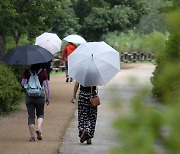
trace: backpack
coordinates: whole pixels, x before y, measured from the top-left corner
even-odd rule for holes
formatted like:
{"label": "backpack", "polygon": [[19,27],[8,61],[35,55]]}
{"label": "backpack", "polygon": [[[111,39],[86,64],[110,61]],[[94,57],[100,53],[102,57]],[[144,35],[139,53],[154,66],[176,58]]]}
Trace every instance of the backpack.
{"label": "backpack", "polygon": [[40,82],[38,78],[38,74],[43,70],[41,69],[37,72],[39,73],[34,73],[34,74],[30,71],[32,70],[29,70],[30,76],[30,77],[27,84],[24,85],[24,87],[26,90],[27,95],[33,97],[37,97],[44,96],[43,89],[41,85],[40,86]]}

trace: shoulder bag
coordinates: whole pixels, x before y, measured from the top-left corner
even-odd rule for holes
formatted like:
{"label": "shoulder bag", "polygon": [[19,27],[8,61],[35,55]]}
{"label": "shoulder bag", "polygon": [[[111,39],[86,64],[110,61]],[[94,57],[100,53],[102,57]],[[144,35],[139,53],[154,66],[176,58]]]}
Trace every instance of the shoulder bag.
{"label": "shoulder bag", "polygon": [[96,106],[100,105],[100,100],[98,95],[94,96],[92,94],[92,86],[91,89],[91,96],[90,100],[92,108],[93,107],[98,107]]}

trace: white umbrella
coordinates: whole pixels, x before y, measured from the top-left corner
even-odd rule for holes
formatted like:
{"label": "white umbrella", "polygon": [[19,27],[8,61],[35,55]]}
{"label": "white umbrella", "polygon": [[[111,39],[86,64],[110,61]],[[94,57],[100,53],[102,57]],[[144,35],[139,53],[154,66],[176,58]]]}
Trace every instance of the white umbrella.
{"label": "white umbrella", "polygon": [[62,42],[61,39],[56,35],[57,34],[51,33],[46,32],[42,34],[36,38],[35,45],[38,45],[44,48],[53,54],[58,53],[56,52],[60,51]]}
{"label": "white umbrella", "polygon": [[77,43],[77,44],[86,43],[86,40],[81,36],[77,35],[73,34],[75,35],[69,35],[62,39],[68,42]]}
{"label": "white umbrella", "polygon": [[119,52],[118,52],[110,46],[104,42],[87,42],[89,43],[84,43],[79,46],[79,47],[75,49],[73,53],[69,55],[68,60],[68,70],[69,76],[73,78],[83,86],[87,87],[90,86],[97,86],[106,85],[120,70],[120,59]]}

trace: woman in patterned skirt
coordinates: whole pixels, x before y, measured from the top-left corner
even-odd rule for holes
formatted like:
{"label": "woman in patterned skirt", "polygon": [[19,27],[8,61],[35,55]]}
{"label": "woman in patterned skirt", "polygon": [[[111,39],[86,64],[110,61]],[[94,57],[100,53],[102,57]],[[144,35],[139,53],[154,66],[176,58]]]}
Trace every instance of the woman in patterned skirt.
{"label": "woman in patterned skirt", "polygon": [[[91,144],[91,140],[94,136],[95,129],[97,117],[97,107],[91,107],[90,99],[91,97],[91,87],[84,87],[77,82],[76,81],[74,88],[73,98],[72,102],[76,99],[76,95],[79,88],[80,87],[79,97],[78,104],[78,125],[80,141],[82,143],[85,141],[87,141],[87,144]],[[96,86],[93,86],[92,89],[92,96],[93,96],[97,95],[96,88]]]}

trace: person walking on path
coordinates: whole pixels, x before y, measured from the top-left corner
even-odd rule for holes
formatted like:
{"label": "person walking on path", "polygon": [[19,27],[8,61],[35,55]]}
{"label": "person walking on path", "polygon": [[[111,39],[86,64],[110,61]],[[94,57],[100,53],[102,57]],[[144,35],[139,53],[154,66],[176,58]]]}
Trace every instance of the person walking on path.
{"label": "person walking on path", "polygon": [[50,77],[51,69],[51,62],[53,61],[48,61],[50,62],[43,63],[41,64],[42,68],[46,70],[48,77],[49,82],[50,81]]}
{"label": "person walking on path", "polygon": [[[97,90],[96,86],[90,87],[84,87],[77,82],[76,82],[74,86],[73,98],[71,101],[72,103],[76,99],[76,95],[79,88],[80,87],[79,95],[78,106],[78,126],[80,141],[82,143],[85,141],[87,141],[87,144],[91,144],[91,140],[94,136],[95,129],[97,117],[97,107],[92,107],[91,104],[90,100],[91,96],[96,96],[97,95],[96,88]],[[91,92],[91,87],[92,89],[92,95]]]}
{"label": "person walking on path", "polygon": [[64,48],[63,52],[62,53],[62,60],[65,61],[66,71],[66,82],[70,82],[68,81],[73,82],[73,79],[71,78],[69,78],[68,71],[68,56],[77,48],[76,45],[72,44],[74,43],[69,42],[68,43]]}
{"label": "person walking on path", "polygon": [[[45,89],[43,94],[40,96],[36,97],[30,96],[27,94],[26,93],[26,98],[25,103],[26,101],[26,106],[28,114],[28,124],[30,135],[30,142],[34,142],[35,140],[35,133],[36,131],[38,141],[39,140],[42,140],[42,125],[44,118],[44,109],[45,101],[48,106],[50,102],[49,88],[48,83],[48,78],[46,70],[42,69],[41,68],[41,64],[32,64],[29,70],[27,69],[24,71],[21,83],[22,85],[23,86],[28,83],[28,81],[31,75],[31,73],[36,73],[38,77],[40,84]],[[35,132],[35,113],[36,111],[37,121],[37,127]]]}

